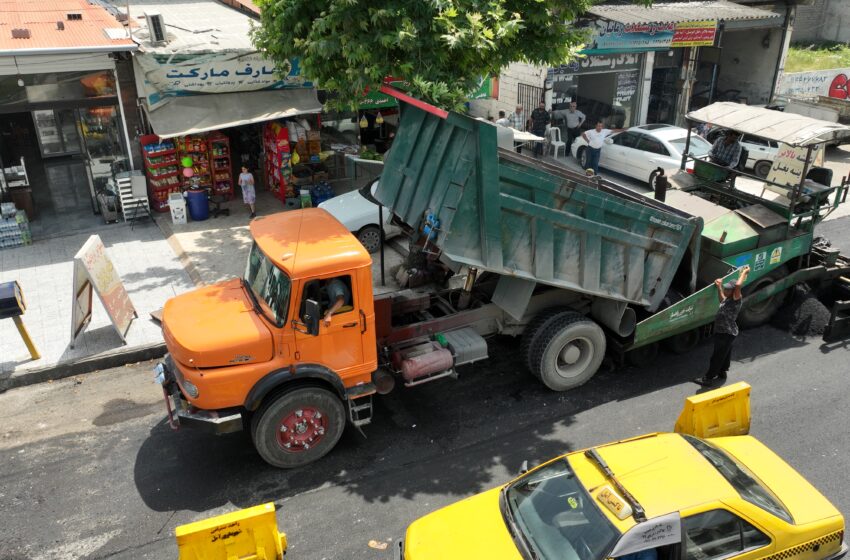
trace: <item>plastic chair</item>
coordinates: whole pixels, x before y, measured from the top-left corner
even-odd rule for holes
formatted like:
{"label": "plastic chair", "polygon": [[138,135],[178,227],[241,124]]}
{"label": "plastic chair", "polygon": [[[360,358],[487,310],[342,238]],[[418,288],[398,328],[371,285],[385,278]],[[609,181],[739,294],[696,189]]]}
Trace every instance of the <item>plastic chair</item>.
{"label": "plastic chair", "polygon": [[556,159],[558,156],[558,152],[562,147],[564,150],[564,157],[566,157],[566,143],[561,140],[561,133],[560,128],[556,127],[552,127],[548,132],[549,138],[547,152],[548,154],[548,148],[552,148],[553,154]]}

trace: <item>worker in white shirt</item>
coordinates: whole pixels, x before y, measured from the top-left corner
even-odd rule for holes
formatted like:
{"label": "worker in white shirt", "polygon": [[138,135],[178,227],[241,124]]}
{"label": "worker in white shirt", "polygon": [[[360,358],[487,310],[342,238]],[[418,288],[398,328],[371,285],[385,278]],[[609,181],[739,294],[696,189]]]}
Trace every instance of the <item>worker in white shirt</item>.
{"label": "worker in white shirt", "polygon": [[612,134],[622,131],[626,129],[609,129],[605,127],[603,121],[598,120],[594,129],[588,130],[582,133],[582,138],[587,144],[587,161],[585,167],[594,171],[594,174],[598,175],[600,158],[605,139]]}

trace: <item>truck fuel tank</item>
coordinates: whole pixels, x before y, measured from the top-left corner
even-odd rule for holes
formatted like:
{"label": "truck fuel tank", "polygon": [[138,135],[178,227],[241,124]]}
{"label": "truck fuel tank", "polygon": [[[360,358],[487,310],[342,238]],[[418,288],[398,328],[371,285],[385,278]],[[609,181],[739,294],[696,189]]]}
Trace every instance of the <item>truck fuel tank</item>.
{"label": "truck fuel tank", "polygon": [[393,353],[391,358],[395,369],[400,372],[407,383],[411,384],[417,380],[430,375],[444,372],[453,373],[452,368],[454,364],[454,359],[450,351],[434,341],[431,341],[399,350]]}

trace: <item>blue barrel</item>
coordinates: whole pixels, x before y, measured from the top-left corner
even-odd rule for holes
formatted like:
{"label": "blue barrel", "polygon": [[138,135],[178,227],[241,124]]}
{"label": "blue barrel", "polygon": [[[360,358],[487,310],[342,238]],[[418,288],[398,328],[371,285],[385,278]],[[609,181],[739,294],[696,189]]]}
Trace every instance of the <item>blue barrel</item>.
{"label": "blue barrel", "polygon": [[190,216],[195,221],[200,221],[208,219],[209,215],[209,207],[207,190],[201,189],[191,189],[187,191],[188,198],[187,203]]}

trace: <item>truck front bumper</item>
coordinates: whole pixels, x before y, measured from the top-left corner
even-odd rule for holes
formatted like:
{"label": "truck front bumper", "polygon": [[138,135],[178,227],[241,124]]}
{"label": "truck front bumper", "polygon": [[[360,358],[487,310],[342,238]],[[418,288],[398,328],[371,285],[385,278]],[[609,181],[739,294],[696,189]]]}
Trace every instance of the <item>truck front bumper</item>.
{"label": "truck front bumper", "polygon": [[242,413],[237,409],[211,410],[199,409],[190,404],[185,398],[181,390],[178,379],[181,375],[178,368],[176,368],[170,355],[166,354],[165,358],[154,367],[155,381],[162,386],[170,425],[175,430],[185,426],[218,435],[236,432],[243,430]]}

